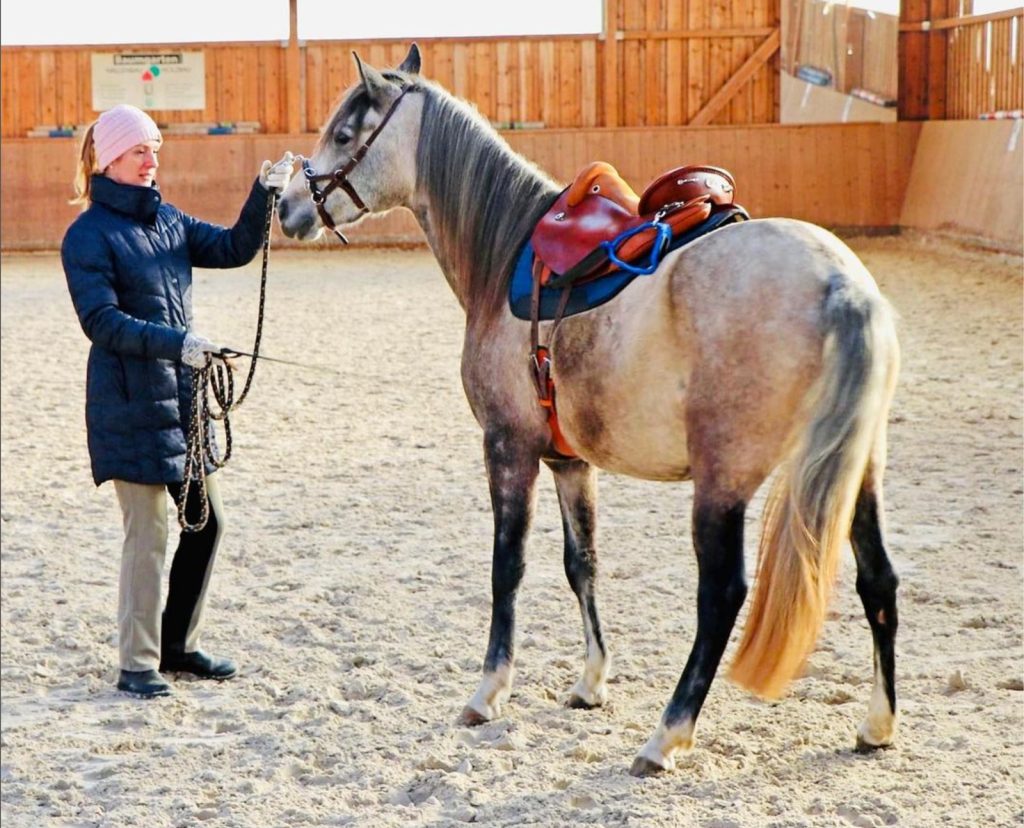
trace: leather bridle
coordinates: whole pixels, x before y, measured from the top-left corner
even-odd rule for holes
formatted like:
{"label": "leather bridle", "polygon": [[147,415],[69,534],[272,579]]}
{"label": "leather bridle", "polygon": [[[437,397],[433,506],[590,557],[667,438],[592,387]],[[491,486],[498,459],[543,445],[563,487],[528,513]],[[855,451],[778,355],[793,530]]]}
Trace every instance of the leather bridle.
{"label": "leather bridle", "polygon": [[[348,178],[351,173],[364,157],[407,93],[418,89],[417,84],[406,84],[391,105],[380,122],[360,148],[356,152],[343,166],[330,173],[317,174],[306,157],[302,159],[302,166],[310,196],[325,227],[331,230],[345,244],[349,243],[347,239],[337,228],[325,205],[326,199],[339,186],[349,197],[362,216],[369,210]],[[321,189],[317,184],[323,181],[329,182]]]}

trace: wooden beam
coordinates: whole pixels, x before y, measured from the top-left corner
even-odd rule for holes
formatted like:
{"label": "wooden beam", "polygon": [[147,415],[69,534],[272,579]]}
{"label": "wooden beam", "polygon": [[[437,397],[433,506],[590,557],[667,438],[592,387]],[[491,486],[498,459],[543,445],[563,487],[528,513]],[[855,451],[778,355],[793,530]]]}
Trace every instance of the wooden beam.
{"label": "wooden beam", "polygon": [[780,46],[780,29],[774,29],[772,33],[761,43],[755,51],[739,69],[711,98],[694,117],[690,122],[691,126],[706,126],[731,99],[778,50]]}
{"label": "wooden beam", "polygon": [[926,20],[911,22],[901,22],[899,26],[899,32],[923,32],[949,29],[986,22],[991,22],[1023,16],[1024,12],[1024,7],[1019,7],[1012,9],[978,15],[968,15],[957,17],[951,17],[934,20]]}
{"label": "wooden beam", "polygon": [[741,38],[760,37],[769,36],[774,30],[773,26],[761,27],[700,29],[635,30],[626,31],[617,33],[618,38],[624,40],[644,40],[689,39]]}
{"label": "wooden beam", "polygon": [[945,31],[931,28],[929,21],[933,19],[946,19],[952,0],[905,0],[901,3],[900,18],[900,32],[898,36],[898,120],[941,120],[946,117],[946,86],[948,36]]}
{"label": "wooden beam", "polygon": [[284,81],[287,131],[291,134],[297,134],[305,131],[305,120],[303,116],[304,88],[301,66],[301,58],[297,30],[297,0],[289,0],[290,15],[289,30],[289,37],[285,65],[285,77]]}
{"label": "wooden beam", "polygon": [[619,55],[617,21],[618,16],[619,0],[605,0],[604,5],[603,36],[603,59],[602,64],[603,86],[604,120],[603,127],[615,127],[619,125],[619,85],[618,81],[619,63]]}

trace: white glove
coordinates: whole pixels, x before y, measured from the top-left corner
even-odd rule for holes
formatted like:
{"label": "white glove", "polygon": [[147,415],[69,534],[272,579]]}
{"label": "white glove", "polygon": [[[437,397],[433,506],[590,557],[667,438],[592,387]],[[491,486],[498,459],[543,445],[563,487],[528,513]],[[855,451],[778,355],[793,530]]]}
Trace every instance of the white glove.
{"label": "white glove", "polygon": [[221,348],[205,338],[191,333],[186,333],[181,352],[181,360],[184,364],[196,369],[201,369],[205,367],[209,358],[208,354],[219,352]]}
{"label": "white glove", "polygon": [[259,176],[259,182],[265,189],[282,191],[287,187],[292,175],[292,169],[296,159],[289,150],[280,160],[273,164],[269,160],[265,160],[262,165]]}

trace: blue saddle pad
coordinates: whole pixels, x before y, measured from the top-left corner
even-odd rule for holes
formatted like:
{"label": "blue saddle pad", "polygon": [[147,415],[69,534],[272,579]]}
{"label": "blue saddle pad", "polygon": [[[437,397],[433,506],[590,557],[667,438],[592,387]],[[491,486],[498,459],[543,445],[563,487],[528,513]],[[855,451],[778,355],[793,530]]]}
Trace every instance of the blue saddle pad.
{"label": "blue saddle pad", "polygon": [[[603,304],[613,298],[638,275],[620,270],[614,270],[605,275],[573,286],[562,317],[589,310]],[[509,287],[509,303],[513,316],[529,321],[532,289],[532,272],[534,252],[529,238],[523,247],[515,265]],[[712,215],[703,223],[672,239],[666,250],[666,254],[715,229],[736,221],[750,219],[744,208],[734,205]],[[539,320],[550,320],[554,318],[563,289],[542,287],[540,297]]]}

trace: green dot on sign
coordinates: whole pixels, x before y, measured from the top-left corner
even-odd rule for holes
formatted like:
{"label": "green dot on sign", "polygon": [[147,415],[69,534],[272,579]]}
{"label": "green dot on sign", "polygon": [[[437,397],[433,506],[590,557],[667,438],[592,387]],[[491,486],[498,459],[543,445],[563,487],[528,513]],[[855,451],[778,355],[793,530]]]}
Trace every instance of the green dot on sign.
{"label": "green dot on sign", "polygon": [[150,71],[154,77],[160,76],[160,68],[155,65],[151,65]]}

